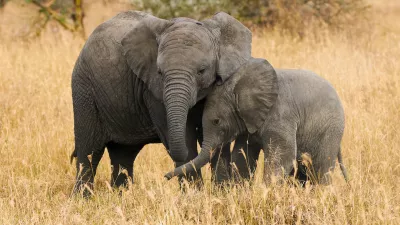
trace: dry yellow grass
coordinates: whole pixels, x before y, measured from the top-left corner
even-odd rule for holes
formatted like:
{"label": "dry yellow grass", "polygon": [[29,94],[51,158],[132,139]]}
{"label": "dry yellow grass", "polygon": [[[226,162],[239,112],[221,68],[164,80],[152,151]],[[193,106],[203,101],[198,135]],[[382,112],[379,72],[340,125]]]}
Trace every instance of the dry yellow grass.
{"label": "dry yellow grass", "polygon": [[[191,224],[223,224],[227,223],[246,224],[292,223],[305,224],[400,224],[400,78],[400,26],[398,26],[400,6],[393,1],[392,6],[384,7],[377,2],[368,29],[353,29],[340,33],[323,32],[317,36],[300,41],[274,33],[257,32],[254,36],[253,45],[254,56],[267,58],[276,68],[303,68],[313,70],[329,80],[336,88],[344,104],[346,116],[346,128],[342,145],[344,160],[350,176],[350,188],[346,184],[337,168],[334,174],[334,182],[332,186],[301,189],[292,187],[264,187],[258,171],[254,185],[232,186],[227,191],[216,190],[210,183],[210,170],[204,167],[205,187],[202,191],[190,190],[184,194],[180,192],[176,181],[167,182],[162,176],[174,166],[161,145],[147,145],[139,155],[135,164],[135,184],[121,196],[109,191],[107,183],[110,177],[109,159],[106,153],[102,160],[96,177],[95,196],[90,200],[68,198],[74,183],[75,166],[69,164],[69,155],[73,148],[73,125],[70,80],[73,65],[84,41],[62,33],[53,34],[49,32],[37,39],[27,42],[12,40],[4,36],[0,38],[0,224]],[[9,29],[4,23],[0,30]]]}

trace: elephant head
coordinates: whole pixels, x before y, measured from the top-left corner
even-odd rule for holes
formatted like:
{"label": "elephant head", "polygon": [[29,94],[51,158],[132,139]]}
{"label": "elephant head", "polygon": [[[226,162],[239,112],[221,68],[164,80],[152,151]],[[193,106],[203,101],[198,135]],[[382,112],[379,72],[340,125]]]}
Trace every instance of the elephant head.
{"label": "elephant head", "polygon": [[189,18],[179,18],[171,20],[164,20],[147,14],[143,16],[138,25],[127,33],[121,42],[125,57],[132,71],[143,80],[153,95],[164,102],[166,108],[168,129],[170,154],[174,161],[186,161],[187,153],[185,138],[186,121],[189,109],[195,105],[197,101],[205,97],[214,83],[222,83],[227,79],[244,63],[251,57],[251,32],[238,21],[226,13],[221,12],[216,14],[211,18],[200,22]]}
{"label": "elephant head", "polygon": [[202,149],[199,155],[191,162],[177,168],[172,172],[167,173],[165,176],[168,180],[174,176],[198,170],[213,158],[215,151],[212,150],[221,146],[225,143],[231,142],[240,134],[244,132],[254,133],[258,131],[266,121],[270,110],[274,105],[277,99],[278,91],[277,75],[273,67],[265,59],[250,59],[247,63],[240,68],[233,76],[222,85],[215,88],[207,97],[203,114],[203,133],[204,139]]}

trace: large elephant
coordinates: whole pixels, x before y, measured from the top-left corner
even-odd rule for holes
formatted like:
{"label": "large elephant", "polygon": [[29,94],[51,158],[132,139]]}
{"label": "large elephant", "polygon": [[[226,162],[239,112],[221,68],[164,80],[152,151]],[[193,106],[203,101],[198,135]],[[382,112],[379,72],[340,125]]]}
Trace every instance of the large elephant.
{"label": "large elephant", "polygon": [[121,167],[127,168],[130,177],[132,175],[133,161],[144,144],[162,142],[169,149],[169,153],[176,165],[181,165],[197,155],[196,146],[196,119],[200,113],[200,126],[202,109],[193,109],[192,117],[188,111],[199,101],[205,97],[214,84],[224,83],[251,55],[251,32],[237,20],[223,12],[215,14],[212,18],[201,21],[185,18],[178,18],[170,20],[161,19],[142,12],[130,11],[121,13],[97,27],[87,40],[77,60],[72,76],[72,91],[74,116],[75,152],[77,156],[77,176],[76,191],[85,184],[92,184],[100,158],[107,146],[114,170],[113,179],[117,186],[126,180],[126,176],[118,180],[117,177]]}
{"label": "large elephant", "polygon": [[[269,183],[271,174],[278,176],[282,175],[282,168],[286,177],[295,171],[293,162],[301,160],[302,153],[307,153],[311,156],[313,168],[316,173],[316,181],[323,183],[330,183],[329,173],[335,166],[336,157],[338,159],[344,176],[347,181],[346,171],[342,161],[340,145],[344,129],[344,112],[339,98],[333,87],[324,79],[310,71],[281,69],[275,70],[265,59],[251,59],[244,65],[227,81],[221,86],[217,87],[208,95],[205,105],[203,116],[203,127],[204,139],[201,152],[193,161],[166,174],[167,178],[200,169],[204,165],[213,157],[214,153],[213,149],[238,137],[239,145],[233,152],[233,159],[240,171],[248,177],[250,172],[254,171],[260,148],[264,150],[265,160],[264,180]],[[239,152],[240,145],[246,142],[247,135],[251,146],[247,150],[247,161]],[[246,160],[249,165],[250,171],[246,167]],[[307,174],[302,174],[303,179]]]}

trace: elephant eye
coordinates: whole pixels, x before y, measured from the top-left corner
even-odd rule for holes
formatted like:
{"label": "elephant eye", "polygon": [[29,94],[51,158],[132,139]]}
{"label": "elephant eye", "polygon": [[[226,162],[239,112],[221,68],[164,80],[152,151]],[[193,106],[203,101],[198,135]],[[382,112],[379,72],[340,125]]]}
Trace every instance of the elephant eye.
{"label": "elephant eye", "polygon": [[161,69],[159,67],[157,71],[158,73],[158,75],[162,75]]}
{"label": "elephant eye", "polygon": [[215,119],[212,121],[213,125],[217,126],[218,124],[219,126],[220,120],[221,119]]}
{"label": "elephant eye", "polygon": [[200,75],[204,74],[205,70],[205,68],[202,68],[204,69],[200,69],[198,72],[199,77]]}

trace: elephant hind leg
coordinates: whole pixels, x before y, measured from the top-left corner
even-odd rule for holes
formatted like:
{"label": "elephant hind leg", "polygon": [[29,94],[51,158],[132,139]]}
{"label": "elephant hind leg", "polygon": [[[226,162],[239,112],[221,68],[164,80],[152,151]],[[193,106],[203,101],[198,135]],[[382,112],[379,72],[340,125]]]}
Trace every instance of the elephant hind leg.
{"label": "elephant hind leg", "polygon": [[329,127],[319,141],[319,145],[316,145],[316,148],[311,152],[314,172],[316,176],[317,181],[319,184],[328,185],[332,183],[331,174],[335,168],[336,160],[340,151],[340,145],[343,132],[342,129],[334,127]]}
{"label": "elephant hind leg", "polygon": [[128,187],[129,185],[130,180],[133,182],[134,175],[133,174],[133,169],[134,161],[140,151],[144,145],[127,145],[117,144],[112,142],[112,143],[107,144],[107,147],[111,161],[112,168],[111,185],[118,188],[119,186]]}
{"label": "elephant hind leg", "polygon": [[77,158],[76,166],[77,168],[76,183],[74,187],[74,193],[83,191],[84,196],[86,197],[90,196],[90,191],[93,190],[94,177],[96,173],[97,167],[104,152],[106,140],[106,136],[103,129],[101,127],[97,109],[94,101],[90,94],[86,92],[91,89],[80,89],[81,92],[76,92],[73,87],[74,128],[75,138],[75,148],[74,153]]}

